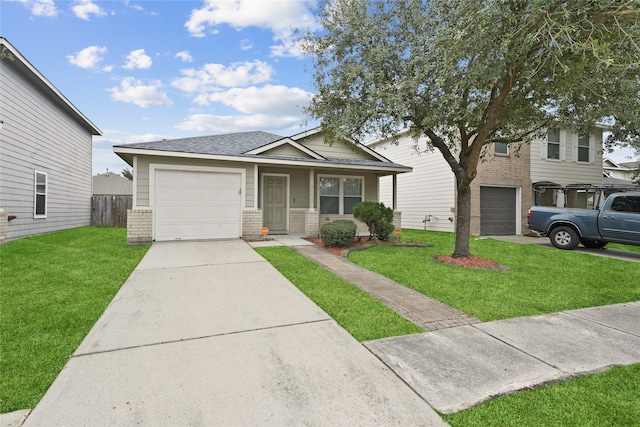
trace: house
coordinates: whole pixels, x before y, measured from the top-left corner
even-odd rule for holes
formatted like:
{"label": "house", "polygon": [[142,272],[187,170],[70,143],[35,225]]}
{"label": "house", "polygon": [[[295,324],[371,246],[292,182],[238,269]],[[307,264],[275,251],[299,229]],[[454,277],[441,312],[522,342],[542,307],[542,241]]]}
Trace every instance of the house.
{"label": "house", "polygon": [[[134,202],[128,217],[128,244],[138,244],[152,241],[260,237],[264,226],[270,234],[289,233],[316,237],[322,224],[338,218],[353,219],[352,208],[358,201],[378,201],[378,178],[395,175],[411,171],[410,167],[394,163],[364,145],[348,142],[326,145],[321,130],[317,128],[288,137],[257,131],[169,140],[114,146],[114,152],[133,167]],[[359,224],[361,233],[366,233],[366,225]],[[396,218],[398,227],[401,219],[398,211]]]}
{"label": "house", "polygon": [[[505,144],[487,145],[483,159],[478,167],[478,173],[471,185],[471,233],[475,235],[507,235],[527,233],[526,218],[529,206],[536,204],[581,207],[587,207],[594,204],[594,194],[591,190],[602,186],[602,129],[597,128],[592,135],[582,136],[567,130],[551,130],[546,137],[518,147]],[[397,176],[396,209],[402,211],[402,225],[407,228],[454,232],[456,193],[455,177],[440,152],[427,150],[426,139],[415,140],[406,132],[400,135],[399,144],[394,144],[388,139],[373,141],[368,146],[393,161],[413,167],[413,173]],[[392,200],[393,183],[387,178],[382,178],[380,185],[380,200],[386,203]]]}
{"label": "house", "polygon": [[106,172],[106,173],[93,176],[92,180],[93,190],[92,192],[94,196],[133,196],[133,182],[126,178],[118,174],[111,172]]}
{"label": "house", "polygon": [[2,101],[0,113],[0,242],[36,234],[89,225],[91,216],[92,172],[92,137],[103,133],[88,119],[12,45],[0,36],[0,90]]}
{"label": "house", "polygon": [[605,177],[617,179],[632,182],[633,177],[637,170],[640,166],[640,162],[622,162],[618,163],[606,157],[603,161],[603,173]]}

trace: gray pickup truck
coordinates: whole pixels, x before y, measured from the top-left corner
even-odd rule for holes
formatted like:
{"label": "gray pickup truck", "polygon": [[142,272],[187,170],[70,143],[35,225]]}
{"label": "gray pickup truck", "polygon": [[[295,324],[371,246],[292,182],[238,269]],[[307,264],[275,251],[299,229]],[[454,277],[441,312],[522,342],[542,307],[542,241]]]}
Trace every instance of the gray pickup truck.
{"label": "gray pickup truck", "polygon": [[529,228],[548,236],[551,242],[556,248],[571,250],[577,247],[579,243],[588,248],[601,248],[610,242],[640,246],[640,193],[636,192],[631,193],[616,193],[608,196],[600,210],[534,206],[529,209],[528,218],[528,224]]}

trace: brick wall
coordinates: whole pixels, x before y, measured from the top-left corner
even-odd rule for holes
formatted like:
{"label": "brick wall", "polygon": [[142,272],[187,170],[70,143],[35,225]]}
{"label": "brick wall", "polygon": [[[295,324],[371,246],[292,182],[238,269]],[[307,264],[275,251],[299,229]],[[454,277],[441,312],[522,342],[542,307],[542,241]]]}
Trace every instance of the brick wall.
{"label": "brick wall", "polygon": [[263,213],[261,209],[244,209],[242,213],[242,236],[252,238],[261,236],[261,232],[263,221]]}
{"label": "brick wall", "polygon": [[136,245],[140,245],[150,243],[152,242],[152,219],[153,217],[151,208],[138,208],[127,210],[127,244],[131,246]]}

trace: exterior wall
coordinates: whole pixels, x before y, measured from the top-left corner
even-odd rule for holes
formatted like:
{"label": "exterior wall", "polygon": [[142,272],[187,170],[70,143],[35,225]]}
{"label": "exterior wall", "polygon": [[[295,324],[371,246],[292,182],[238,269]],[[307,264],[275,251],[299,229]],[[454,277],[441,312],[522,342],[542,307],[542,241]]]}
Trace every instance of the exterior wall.
{"label": "exterior wall", "polygon": [[152,242],[152,219],[153,217],[151,208],[136,208],[127,210],[127,245],[140,245],[150,243]]}
{"label": "exterior wall", "polygon": [[[383,142],[372,147],[379,153],[397,163],[413,167],[412,172],[397,175],[397,205],[394,209],[402,212],[402,227],[412,229],[421,229],[454,232],[453,222],[448,219],[456,215],[451,210],[455,208],[455,179],[448,165],[439,151],[426,152],[426,139],[415,140],[407,136],[402,136],[397,145],[387,142]],[[379,184],[380,188],[379,195],[380,201],[389,207],[393,207],[392,182],[392,176],[380,177]],[[426,215],[432,215],[431,221],[424,222]],[[417,146],[421,152],[416,151]]]}
{"label": "exterior wall", "polygon": [[8,217],[4,209],[0,208],[0,243],[1,243],[5,240],[7,236],[8,218]]}
{"label": "exterior wall", "polygon": [[356,159],[363,159],[370,160],[374,158],[360,149],[354,150],[355,146],[345,143],[336,143],[331,146],[324,143],[324,138],[322,134],[316,134],[305,139],[299,140],[298,142],[317,153],[327,158]]}
{"label": "exterior wall", "polygon": [[244,209],[242,213],[242,232],[243,236],[261,236],[261,232],[263,221],[263,213],[261,209]]}
{"label": "exterior wall", "polygon": [[246,169],[245,198],[245,208],[254,208],[254,190],[254,171],[253,164],[247,163],[216,161],[211,161],[200,159],[152,156],[137,156],[135,166],[135,176],[134,207],[146,207],[150,206],[149,194],[150,190],[149,164],[164,164],[169,165],[192,166],[220,167],[242,169]]}
{"label": "exterior wall", "polygon": [[[80,121],[59,106],[61,102],[35,84],[35,77],[27,79],[21,63],[17,58],[13,60],[0,60],[0,90],[2,101],[0,140],[0,207],[9,215],[15,215],[16,219],[7,224],[6,241],[20,237],[89,225],[91,217],[92,171],[92,133],[87,124]],[[34,174],[36,170],[47,174],[47,218],[34,218]]]}
{"label": "exterior wall", "polygon": [[493,154],[493,145],[486,145],[486,157],[478,166],[478,173],[471,185],[471,235],[480,235],[480,186],[495,187],[507,187],[519,189],[521,202],[518,208],[521,227],[517,232],[524,234],[528,231],[526,227],[528,210],[533,202],[532,187],[530,177],[530,145],[523,145],[518,152],[515,146],[510,146],[507,155]]}
{"label": "exterior wall", "polygon": [[568,130],[560,130],[562,155],[560,160],[552,160],[546,159],[546,140],[535,141],[530,144],[531,156],[531,183],[547,182],[565,186],[573,184],[583,184],[602,185],[602,166],[603,162],[602,151],[602,130],[598,128],[592,136],[593,142],[592,163],[577,162],[577,145],[578,135]]}

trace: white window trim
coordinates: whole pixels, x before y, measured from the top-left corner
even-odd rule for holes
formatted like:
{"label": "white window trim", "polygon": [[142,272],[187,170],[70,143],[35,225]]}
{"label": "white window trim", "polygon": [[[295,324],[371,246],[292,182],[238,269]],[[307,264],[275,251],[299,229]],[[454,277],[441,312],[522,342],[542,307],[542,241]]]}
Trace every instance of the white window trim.
{"label": "white window trim", "polygon": [[[34,203],[33,210],[33,215],[34,219],[47,218],[48,206],[48,173],[36,170],[34,172],[34,195],[33,199]],[[38,193],[37,188],[38,183],[37,180],[38,175],[44,175],[45,179],[45,190],[44,195],[45,197],[44,214],[37,214],[36,210],[37,208],[37,196],[43,193]]]}
{"label": "white window trim", "polygon": [[[346,175],[331,175],[319,174],[317,180],[317,185],[318,191],[317,200],[318,212],[321,208],[320,200],[321,196],[320,191],[320,182],[321,178],[338,178],[340,183],[339,188],[339,196],[338,194],[339,202],[338,215],[345,215],[344,210],[344,194],[343,179],[360,179],[362,182],[361,192],[362,191],[361,197],[361,201],[365,201],[365,180],[364,176]],[[326,214],[319,212],[323,215],[337,215],[335,214]]]}

